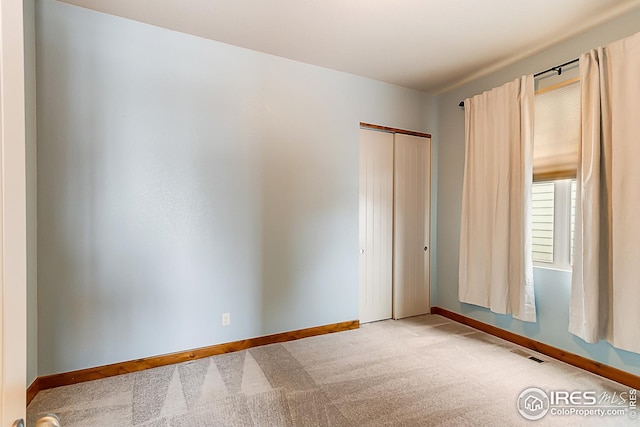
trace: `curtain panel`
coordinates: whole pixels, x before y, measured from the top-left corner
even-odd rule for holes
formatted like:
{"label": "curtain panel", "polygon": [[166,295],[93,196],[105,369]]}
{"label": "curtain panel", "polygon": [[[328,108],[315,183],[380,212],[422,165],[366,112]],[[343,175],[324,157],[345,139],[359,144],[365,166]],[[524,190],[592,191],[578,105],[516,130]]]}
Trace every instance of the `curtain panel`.
{"label": "curtain panel", "polygon": [[465,100],[465,159],[462,204],[459,269],[459,301],[488,308],[493,312],[507,314],[524,321],[536,321],[536,313],[533,282],[531,223],[531,192],[532,182],[534,81],[532,75],[528,75],[500,87]]}
{"label": "curtain panel", "polygon": [[637,164],[640,157],[640,121],[638,117],[640,109],[640,33],[580,56],[581,95],[581,142],[577,180],[574,245],[574,257],[571,294],[569,331],[590,343],[606,340],[617,348],[640,353],[640,224],[637,214],[640,209],[640,169]]}

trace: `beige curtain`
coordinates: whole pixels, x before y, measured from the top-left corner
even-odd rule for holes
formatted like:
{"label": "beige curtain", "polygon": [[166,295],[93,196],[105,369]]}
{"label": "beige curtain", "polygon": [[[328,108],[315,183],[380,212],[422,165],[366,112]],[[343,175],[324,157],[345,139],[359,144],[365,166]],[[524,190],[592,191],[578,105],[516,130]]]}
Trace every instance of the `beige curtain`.
{"label": "beige curtain", "polygon": [[640,211],[640,82],[640,32],[638,34],[584,54],[580,57],[582,128],[580,159],[577,176],[576,215],[569,331],[589,342],[608,340],[614,347],[640,353],[640,223],[637,216]]}
{"label": "beige curtain", "polygon": [[536,321],[533,281],[531,245],[531,193],[532,179],[534,80],[532,75],[528,75],[500,87],[465,100],[465,159],[462,206],[459,269],[459,301],[489,308],[494,312],[502,314],[512,314],[515,318],[527,321]]}

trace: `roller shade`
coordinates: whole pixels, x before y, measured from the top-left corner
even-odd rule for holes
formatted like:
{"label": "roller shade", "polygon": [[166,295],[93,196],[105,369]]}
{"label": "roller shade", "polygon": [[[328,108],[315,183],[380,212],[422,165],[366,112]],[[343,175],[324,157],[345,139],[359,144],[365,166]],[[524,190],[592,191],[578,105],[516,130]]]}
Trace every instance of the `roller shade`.
{"label": "roller shade", "polygon": [[578,150],[580,139],[580,81],[575,81],[557,88],[538,92],[535,97],[534,142],[533,169],[534,181],[575,177],[578,159]]}

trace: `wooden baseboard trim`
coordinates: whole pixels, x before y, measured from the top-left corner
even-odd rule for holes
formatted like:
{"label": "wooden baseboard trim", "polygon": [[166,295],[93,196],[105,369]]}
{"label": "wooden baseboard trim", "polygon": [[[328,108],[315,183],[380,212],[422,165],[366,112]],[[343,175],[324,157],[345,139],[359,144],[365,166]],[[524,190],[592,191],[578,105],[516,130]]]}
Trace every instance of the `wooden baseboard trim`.
{"label": "wooden baseboard trim", "polygon": [[39,391],[123,374],[204,358],[216,355],[244,350],[254,347],[277,343],[281,343],[319,335],[350,330],[359,328],[359,320],[344,322],[286,332],[215,345],[192,350],[157,356],[74,371],[38,377],[27,391],[27,404],[36,396]]}
{"label": "wooden baseboard trim", "polygon": [[546,355],[553,358],[601,376],[636,389],[640,389],[640,377],[627,372],[560,349],[552,346],[532,339],[465,316],[439,307],[431,307],[431,314],[436,314],[495,336]]}
{"label": "wooden baseboard trim", "polygon": [[37,377],[27,389],[26,396],[26,403],[27,405],[31,403],[31,402],[39,392],[41,390],[40,385],[40,379],[38,378]]}

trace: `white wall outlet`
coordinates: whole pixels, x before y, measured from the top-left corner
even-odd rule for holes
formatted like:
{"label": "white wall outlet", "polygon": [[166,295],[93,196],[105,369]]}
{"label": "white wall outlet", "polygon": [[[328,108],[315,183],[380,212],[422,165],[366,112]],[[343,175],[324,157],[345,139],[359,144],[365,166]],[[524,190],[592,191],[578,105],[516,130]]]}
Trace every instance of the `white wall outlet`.
{"label": "white wall outlet", "polygon": [[222,316],[222,325],[225,326],[229,326],[231,322],[230,313],[223,313]]}

